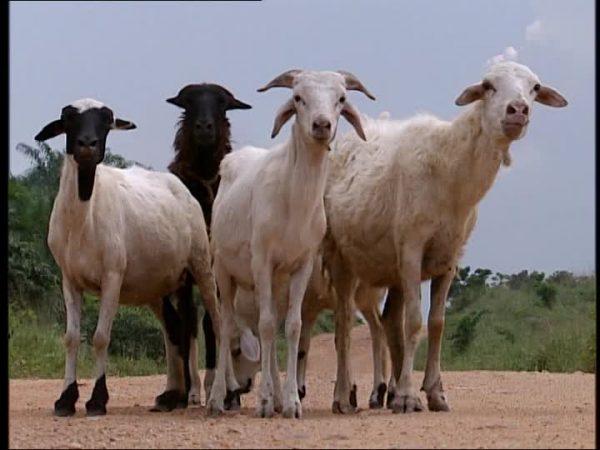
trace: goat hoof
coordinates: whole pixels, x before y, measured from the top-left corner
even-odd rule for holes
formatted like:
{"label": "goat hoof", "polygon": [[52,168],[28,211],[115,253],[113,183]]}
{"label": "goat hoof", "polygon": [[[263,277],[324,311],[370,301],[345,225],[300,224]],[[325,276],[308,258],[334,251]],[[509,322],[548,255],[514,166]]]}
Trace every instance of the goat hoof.
{"label": "goat hoof", "polygon": [[155,398],[155,405],[149,411],[156,412],[169,412],[179,407],[180,403],[180,393],[175,390],[170,390],[164,392]]}
{"label": "goat hoof", "polygon": [[98,416],[106,414],[106,404],[108,401],[109,397],[106,385],[106,379],[105,375],[103,375],[97,379],[90,399],[86,403],[86,411],[88,416]]}
{"label": "goat hoof", "polygon": [[299,400],[300,398],[301,402],[306,395],[306,389],[305,384],[298,389]]}
{"label": "goat hoof", "polygon": [[257,405],[256,412],[257,417],[265,418],[269,418],[273,417],[275,412],[273,402],[268,400],[269,399],[261,399],[259,404]]}
{"label": "goat hoof", "polygon": [[224,409],[222,400],[221,402],[215,399],[210,399],[207,404],[207,415],[210,417],[216,417],[221,415],[224,414]]}
{"label": "goat hoof", "polygon": [[450,411],[450,409],[445,396],[443,393],[436,393],[431,395],[427,395],[428,406],[428,410],[437,412],[441,411],[445,412]]}
{"label": "goat hoof", "polygon": [[334,401],[332,405],[332,412],[335,414],[348,414],[355,413],[357,408],[349,404],[345,405],[338,401]]}
{"label": "goat hoof", "polygon": [[350,392],[349,401],[350,405],[354,408],[357,408],[358,403],[357,402],[357,388],[356,384],[353,384]]}
{"label": "goat hoof", "polygon": [[402,413],[419,412],[423,410],[423,406],[419,397],[415,395],[402,395],[404,396],[397,397],[397,399],[392,405],[392,413]]}
{"label": "goat hoof", "polygon": [[199,392],[190,392],[188,396],[188,402],[186,402],[190,405],[201,405],[201,396]]}
{"label": "goat hoof", "polygon": [[79,397],[77,383],[73,381],[62,393],[58,400],[55,401],[54,408],[54,414],[59,417],[66,417],[73,416],[76,411],[75,404]]}
{"label": "goat hoof", "polygon": [[100,416],[108,414],[107,413],[106,406],[101,404],[96,403],[89,400],[86,404],[86,413],[88,417]]}
{"label": "goat hoof", "polygon": [[372,392],[369,401],[369,409],[380,409],[383,407],[385,394],[387,390],[387,387],[385,383],[380,383],[377,387],[377,389]]}
{"label": "goat hoof", "polygon": [[389,409],[393,409],[392,405],[393,405],[395,397],[395,392],[390,390],[389,390],[387,394],[386,403],[386,408]]}
{"label": "goat hoof", "polygon": [[241,406],[241,401],[240,394],[239,390],[231,391],[227,390],[224,402],[224,406],[225,410],[235,411],[240,410]]}
{"label": "goat hoof", "polygon": [[302,416],[302,407],[300,401],[297,401],[293,404],[288,406],[283,409],[283,414],[282,412],[283,417],[288,418],[296,418],[300,419]]}

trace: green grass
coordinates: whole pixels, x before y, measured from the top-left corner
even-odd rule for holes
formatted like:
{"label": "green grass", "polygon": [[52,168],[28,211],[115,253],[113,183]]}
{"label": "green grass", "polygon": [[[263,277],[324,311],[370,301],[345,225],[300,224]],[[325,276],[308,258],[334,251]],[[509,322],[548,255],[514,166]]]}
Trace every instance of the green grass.
{"label": "green grass", "polygon": [[[534,288],[512,290],[505,288],[486,288],[472,299],[463,310],[448,309],[442,349],[442,370],[513,370],[565,372],[581,371],[596,373],[596,298],[595,277],[587,279],[578,279],[575,284],[556,285],[556,298],[551,307],[545,306]],[[9,304],[9,374],[11,378],[63,378],[65,353],[63,342],[64,320],[62,314],[53,319],[40,311],[16,306],[19,302]],[[147,308],[120,307],[114,322],[109,350],[108,375],[119,376],[160,374],[165,372],[163,340],[158,321]],[[78,377],[94,377],[95,362],[91,342],[98,314],[98,302],[91,297],[86,296],[78,361]],[[313,330],[314,334],[334,331],[334,318],[332,312],[326,311],[320,315]],[[279,368],[286,366],[287,346],[282,326],[276,340]],[[427,342],[424,338],[417,351],[415,366],[417,370],[424,370]],[[204,352],[203,335],[200,331],[198,338],[199,366],[204,367]],[[475,317],[483,311],[478,321],[467,319]]]}
{"label": "green grass", "polygon": [[[63,343],[63,327],[38,321],[31,310],[21,311],[10,308],[9,313],[9,378],[60,378],[64,377],[65,349]],[[124,376],[145,375],[165,373],[165,366],[163,362],[146,357],[129,357],[117,355],[109,355],[107,374],[115,376]],[[92,346],[83,340],[79,346],[77,372],[79,377],[92,379],[95,375],[95,361]]]}
{"label": "green grass", "polygon": [[[545,307],[533,289],[514,291],[504,288],[488,288],[471,304],[460,312],[447,311],[444,337],[442,345],[442,369],[447,370],[495,370],[568,372],[579,371],[596,373],[596,310],[595,279],[581,281],[575,286],[557,286],[557,300],[551,308]],[[476,325],[472,339],[465,351],[458,352],[450,338],[455,334],[459,322],[466,316],[475,314],[480,311],[485,311]],[[425,365],[427,340],[423,339],[418,349],[415,364],[417,370],[423,370]]]}

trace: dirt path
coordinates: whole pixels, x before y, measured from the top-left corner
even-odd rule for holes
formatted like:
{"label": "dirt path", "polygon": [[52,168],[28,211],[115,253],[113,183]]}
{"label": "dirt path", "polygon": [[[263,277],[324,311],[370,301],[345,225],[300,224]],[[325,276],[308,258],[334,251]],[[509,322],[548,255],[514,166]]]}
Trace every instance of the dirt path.
{"label": "dirt path", "polygon": [[[314,338],[309,361],[307,388],[303,420],[289,420],[278,417],[270,420],[253,418],[254,394],[244,397],[242,410],[216,419],[207,418],[203,407],[163,414],[148,412],[155,396],[163,390],[164,376],[116,378],[109,376],[107,383],[111,397],[106,417],[86,418],[84,404],[91,394],[93,380],[82,380],[77,414],[71,418],[55,418],[52,414],[53,404],[61,389],[62,380],[10,380],[9,439],[11,448],[39,447],[48,448],[277,448],[460,448],[595,448],[595,413],[594,374],[561,374],[517,372],[444,372],[444,384],[452,409],[450,413],[423,412],[409,415],[396,415],[387,410],[373,411],[366,409],[350,417],[334,416],[330,411],[335,373],[335,357],[332,335],[322,335]],[[358,406],[366,408],[371,385],[370,339],[365,326],[353,330],[353,365],[358,385]],[[415,382],[420,385],[423,373],[415,373]]]}

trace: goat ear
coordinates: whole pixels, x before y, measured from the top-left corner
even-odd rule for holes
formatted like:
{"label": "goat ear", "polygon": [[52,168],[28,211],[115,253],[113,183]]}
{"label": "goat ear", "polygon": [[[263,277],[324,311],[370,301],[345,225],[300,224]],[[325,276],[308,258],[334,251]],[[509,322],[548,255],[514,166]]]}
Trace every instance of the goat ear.
{"label": "goat ear", "polygon": [[166,99],[166,102],[170,103],[181,108],[185,109],[186,106],[185,105],[184,101],[179,96],[175,96],[177,97],[174,97]]}
{"label": "goat ear", "polygon": [[240,101],[232,96],[229,99],[226,109],[226,110],[239,109],[250,109],[253,107],[252,106],[241,101]]}
{"label": "goat ear", "polygon": [[293,69],[285,72],[281,74],[272,80],[266,85],[263,87],[258,89],[257,92],[263,92],[271,88],[276,87],[282,87],[293,88],[293,82],[295,78],[298,74],[303,71],[298,69]]}
{"label": "goat ear", "polygon": [[34,139],[37,141],[44,141],[55,137],[65,132],[63,121],[60,119],[48,123],[40,132],[38,132]]}
{"label": "goat ear", "polygon": [[343,76],[345,80],[346,88],[348,90],[355,90],[363,92],[366,96],[372,100],[375,100],[375,98],[356,76],[351,73],[347,71],[341,70],[336,71]]}
{"label": "goat ear", "polygon": [[459,95],[455,101],[456,106],[463,106],[471,103],[482,98],[486,90],[481,82],[468,87]]}
{"label": "goat ear", "polygon": [[557,107],[563,107],[567,106],[568,102],[559,92],[552,88],[548,86],[542,86],[539,90],[535,99],[538,102],[548,106]]}
{"label": "goat ear", "polygon": [[289,99],[279,110],[275,119],[271,137],[272,138],[276,137],[280,130],[283,125],[296,113],[295,105],[293,99]]}
{"label": "goat ear", "polygon": [[120,118],[116,118],[112,124],[110,129],[117,130],[129,130],[137,128],[135,124],[133,122],[121,119]]}
{"label": "goat ear", "polygon": [[359,114],[355,108],[347,101],[346,101],[341,111],[341,114],[354,128],[359,137],[366,142],[366,137],[362,126]]}
{"label": "goat ear", "polygon": [[240,338],[240,349],[243,355],[249,360],[253,362],[257,362],[260,361],[260,344],[258,340],[251,331],[247,328],[242,330]]}

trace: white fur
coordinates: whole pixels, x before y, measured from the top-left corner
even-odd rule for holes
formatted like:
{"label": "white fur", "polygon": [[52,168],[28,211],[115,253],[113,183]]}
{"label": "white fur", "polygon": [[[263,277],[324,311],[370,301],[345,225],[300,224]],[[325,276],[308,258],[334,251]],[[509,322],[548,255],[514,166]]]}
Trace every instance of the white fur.
{"label": "white fur", "polygon": [[105,106],[105,104],[97,100],[90,98],[85,98],[77,100],[71,103],[71,107],[72,106],[77,109],[80,114],[90,109],[95,109],[93,108],[99,109]]}
{"label": "white fur", "polygon": [[[336,338],[338,357],[338,374],[334,397],[334,411],[349,412],[348,397],[351,381],[348,359],[350,306],[358,281],[374,286],[391,287],[383,317],[394,368],[390,388],[395,397],[392,407],[397,411],[409,412],[422,407],[411,380],[414,354],[421,326],[420,285],[422,280],[432,280],[431,301],[428,324],[429,350],[423,386],[431,410],[444,410],[449,408],[441,385],[440,356],[446,296],[464,246],[475,224],[478,204],[492,185],[502,163],[510,164],[509,149],[511,141],[525,136],[527,125],[510,139],[502,130],[513,105],[530,107],[537,94],[533,88],[540,80],[526,67],[510,61],[493,66],[484,77],[493,84],[493,90],[473,86],[460,95],[480,93],[468,98],[476,102],[453,121],[448,122],[427,114],[420,114],[408,120],[364,119],[367,143],[357,139],[351,132],[343,136],[333,146],[325,200],[329,228],[326,261],[332,268],[332,280],[338,296]],[[564,106],[567,102],[550,88],[544,87],[553,106]],[[529,122],[522,109],[517,119]]]}

